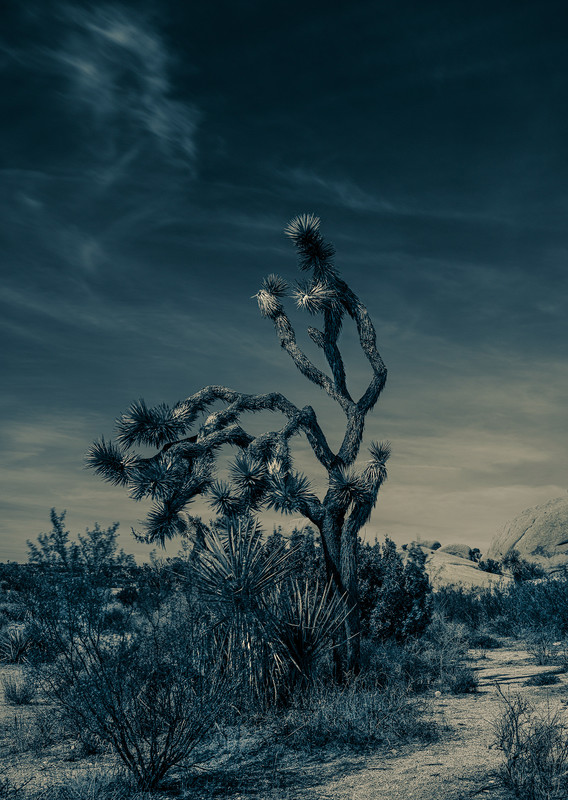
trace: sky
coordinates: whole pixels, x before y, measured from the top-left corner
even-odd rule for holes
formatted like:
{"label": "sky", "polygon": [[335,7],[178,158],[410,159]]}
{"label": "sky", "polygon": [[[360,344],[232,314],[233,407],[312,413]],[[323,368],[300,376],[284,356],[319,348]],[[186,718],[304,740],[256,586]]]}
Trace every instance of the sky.
{"label": "sky", "polygon": [[[130,536],[147,509],[84,468],[85,451],[101,435],[112,438],[114,421],[135,399],[173,404],[212,382],[250,393],[280,390],[298,405],[312,404],[333,444],[341,441],[342,415],[318,388],[306,382],[279,346],[270,321],[261,318],[254,297],[264,276],[275,271],[291,282],[299,277],[293,249],[282,232],[290,218],[307,211],[320,216],[322,233],[336,245],[338,270],[370,311],[389,374],[384,394],[367,421],[365,442],[390,440],[389,478],[363,535],[405,542],[421,538],[485,548],[502,525],[524,509],[567,493],[567,396],[568,116],[567,14],[564,2],[410,2],[224,2],[95,3],[25,0],[3,6],[0,30],[0,235],[2,254],[0,269],[0,560],[26,560],[26,541],[49,529],[49,508],[66,509],[71,532],[120,521],[121,546],[143,560],[151,549]],[[353,331],[347,328],[342,343],[351,387],[362,392],[370,376]],[[296,440],[295,460],[321,490],[324,484],[304,440]],[[313,319],[291,310],[299,337]],[[266,521],[290,528],[302,519],[276,516]],[[211,514],[197,503],[191,513]],[[260,417],[250,427],[271,424]]]}

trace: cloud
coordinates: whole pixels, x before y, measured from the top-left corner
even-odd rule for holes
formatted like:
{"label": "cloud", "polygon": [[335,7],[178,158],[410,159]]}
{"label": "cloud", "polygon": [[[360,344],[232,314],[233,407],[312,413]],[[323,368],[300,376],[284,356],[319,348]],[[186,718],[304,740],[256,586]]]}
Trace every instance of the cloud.
{"label": "cloud", "polygon": [[329,202],[356,211],[391,213],[397,213],[395,206],[385,200],[379,199],[366,192],[353,182],[345,179],[333,179],[325,178],[311,170],[296,167],[284,170],[279,170],[280,176],[294,184],[312,188],[319,189]]}
{"label": "cloud", "polygon": [[193,166],[196,155],[195,136],[200,114],[194,106],[173,98],[174,89],[171,78],[172,58],[160,33],[143,15],[114,4],[85,9],[65,5],[60,13],[67,31],[61,43],[44,53],[53,68],[64,77],[66,96],[72,107],[86,112],[88,125],[93,126],[92,143],[99,153],[111,159],[120,172],[127,164],[149,147],[177,165]]}

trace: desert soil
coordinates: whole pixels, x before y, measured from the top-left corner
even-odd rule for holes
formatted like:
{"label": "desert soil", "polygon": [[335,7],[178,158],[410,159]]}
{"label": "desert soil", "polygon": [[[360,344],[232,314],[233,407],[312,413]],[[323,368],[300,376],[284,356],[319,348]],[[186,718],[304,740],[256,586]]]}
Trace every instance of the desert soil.
{"label": "desert soil", "polygon": [[[441,728],[439,741],[422,746],[409,745],[342,763],[341,759],[320,767],[318,780],[305,795],[318,800],[443,800],[465,800],[469,798],[489,798],[493,800],[510,800],[512,794],[503,787],[498,775],[504,756],[495,746],[495,722],[503,715],[504,705],[496,686],[508,697],[519,693],[543,712],[559,710],[564,715],[568,704],[568,676],[560,671],[560,665],[536,666],[534,657],[513,640],[503,640],[504,647],[494,650],[469,652],[480,684],[476,693],[458,696],[444,695],[432,699],[433,713]],[[548,686],[526,686],[526,680],[541,672],[558,674],[559,683]]]}
{"label": "desert soil", "polygon": [[[520,644],[511,640],[503,640],[503,647],[494,650],[469,652],[479,681],[476,694],[430,696],[432,713],[440,729],[438,740],[427,744],[394,745],[376,752],[353,756],[337,753],[315,754],[309,758],[288,754],[283,750],[275,755],[271,765],[264,761],[261,768],[255,767],[253,757],[249,761],[249,774],[246,767],[235,774],[233,783],[229,775],[224,789],[213,779],[210,792],[200,779],[187,797],[225,797],[234,800],[381,800],[463,800],[467,798],[488,798],[492,800],[510,800],[511,795],[502,785],[498,775],[503,755],[495,746],[494,724],[505,710],[497,686],[506,696],[521,692],[523,697],[545,710],[565,712],[568,702],[568,674],[560,673],[560,664],[537,666],[534,659]],[[29,781],[28,789],[66,783],[76,775],[90,776],[107,772],[111,763],[106,759],[90,760],[74,760],[68,745],[37,753],[22,749],[18,740],[29,718],[35,711],[33,707],[14,708],[3,704],[0,708],[0,776],[10,778],[15,784]],[[538,673],[558,673],[559,683],[549,686],[526,686],[526,680]],[[217,772],[210,764],[203,764],[203,776]]]}

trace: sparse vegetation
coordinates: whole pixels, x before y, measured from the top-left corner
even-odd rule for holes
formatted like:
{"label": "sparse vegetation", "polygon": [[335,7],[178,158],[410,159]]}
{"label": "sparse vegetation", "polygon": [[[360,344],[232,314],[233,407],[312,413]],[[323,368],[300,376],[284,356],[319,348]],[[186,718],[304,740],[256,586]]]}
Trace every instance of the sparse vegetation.
{"label": "sparse vegetation", "polygon": [[[235,735],[256,741],[257,763],[272,764],[303,748],[313,755],[324,750],[348,752],[377,751],[404,743],[433,741],[445,731],[434,709],[439,695],[447,705],[453,695],[476,693],[478,682],[467,649],[495,650],[506,636],[518,636],[538,663],[558,663],[557,670],[524,681],[535,692],[557,683],[566,655],[566,578],[558,577],[475,590],[447,587],[433,593],[427,580],[421,551],[411,547],[403,555],[388,539],[382,544],[359,543],[362,632],[360,668],[337,682],[333,655],[342,642],[335,635],[349,609],[326,577],[321,542],[311,529],[296,529],[287,537],[279,528],[266,538],[252,517],[218,519],[207,525],[195,518],[184,548],[177,556],[126,570],[107,568],[103,558],[93,574],[76,559],[52,568],[51,547],[61,549],[61,538],[43,536],[41,564],[36,556],[29,570],[18,569],[19,589],[5,589],[5,603],[17,607],[22,623],[9,622],[2,631],[9,646],[4,684],[6,700],[21,705],[4,734],[11,743],[6,752],[40,759],[56,751],[62,762],[70,765],[99,757],[120,765],[133,779],[125,797],[178,785],[182,775],[192,776],[187,785],[201,786],[191,765],[218,753],[220,743]],[[214,773],[216,787],[223,786],[243,755],[238,747]],[[277,766],[267,767],[263,785],[280,780]],[[107,784],[110,798],[128,785],[121,779]],[[52,786],[52,797],[70,796],[71,787]],[[67,555],[77,551],[68,536],[64,537]],[[513,770],[508,785],[526,780]],[[53,513],[52,519],[60,530],[63,516]],[[34,675],[33,684],[23,685],[23,675]],[[118,575],[124,584],[110,591]]]}
{"label": "sparse vegetation", "polygon": [[290,747],[311,750],[331,745],[335,748],[366,749],[386,744],[390,746],[401,741],[433,741],[437,734],[435,725],[428,715],[428,704],[400,686],[393,683],[387,687],[364,688],[355,682],[346,687],[320,688],[310,693],[299,706],[289,708],[277,723],[276,736]]}
{"label": "sparse vegetation", "polygon": [[550,711],[538,712],[533,705],[519,694],[508,696],[499,691],[505,711],[496,726],[496,744],[503,751],[504,761],[502,769],[502,777],[505,784],[514,791],[515,796],[527,800],[564,800],[568,795],[568,730],[564,721],[559,713]]}
{"label": "sparse vegetation", "polygon": [[33,702],[37,693],[37,688],[35,683],[27,674],[12,675],[2,677],[2,684],[5,702],[10,705],[17,706],[27,705]]}

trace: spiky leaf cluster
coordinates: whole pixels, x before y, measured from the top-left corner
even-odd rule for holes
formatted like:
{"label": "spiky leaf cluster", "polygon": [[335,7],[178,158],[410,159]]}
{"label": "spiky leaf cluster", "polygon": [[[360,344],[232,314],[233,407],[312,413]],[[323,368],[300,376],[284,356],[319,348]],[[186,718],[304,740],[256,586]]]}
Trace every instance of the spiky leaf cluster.
{"label": "spiky leaf cluster", "polygon": [[[142,538],[146,542],[164,545],[166,541],[187,531],[187,523],[186,509],[196,496],[203,494],[208,490],[212,480],[212,472],[210,459],[206,456],[194,462],[191,470],[181,467],[174,470],[169,478],[162,487],[156,489],[156,499],[143,525],[145,532]],[[136,492],[136,485],[133,481],[132,487],[133,497]]]}
{"label": "spiky leaf cluster", "polygon": [[273,294],[265,289],[261,288],[255,296],[257,300],[258,306],[262,316],[274,319],[283,309],[282,305],[277,297]]}
{"label": "spiky leaf cluster", "polygon": [[282,297],[286,296],[288,289],[288,284],[283,278],[274,273],[272,273],[262,280],[262,289],[275,297]]}
{"label": "spiky leaf cluster", "polygon": [[285,229],[285,233],[294,243],[297,249],[299,257],[299,269],[306,271],[313,268],[316,278],[335,275],[332,260],[335,254],[335,250],[332,244],[326,242],[319,231],[320,219],[312,214],[305,214],[297,217],[291,221]]}
{"label": "spiky leaf cluster", "polygon": [[228,482],[217,480],[209,487],[207,495],[211,506],[215,512],[222,517],[232,517],[237,516],[244,510],[243,507],[242,499],[232,492],[232,488]]}
{"label": "spiky leaf cluster", "polygon": [[186,403],[181,403],[171,408],[166,404],[161,404],[153,408],[148,408],[144,400],[140,399],[132,404],[126,413],[121,416],[116,422],[117,436],[117,441],[123,448],[129,448],[135,445],[142,445],[160,447],[166,443],[173,441],[185,433],[195,419],[195,413]]}
{"label": "spiky leaf cluster", "polygon": [[228,615],[257,610],[263,603],[265,592],[272,589],[276,583],[288,577],[293,568],[289,555],[284,545],[267,554],[264,547],[261,529],[257,521],[249,517],[227,518],[219,529],[206,534],[195,570],[195,579],[198,590],[209,600],[224,606]]}
{"label": "spiky leaf cluster", "polygon": [[276,469],[269,473],[266,501],[267,507],[285,514],[297,513],[308,503],[314,499],[310,483],[306,476],[298,472],[286,472]]}
{"label": "spiky leaf cluster", "polygon": [[347,507],[351,503],[365,503],[368,501],[372,488],[364,475],[358,474],[354,469],[337,468],[330,478],[330,491],[336,501],[340,506]]}
{"label": "spiky leaf cluster", "polygon": [[143,524],[144,534],[141,538],[148,543],[157,543],[164,547],[165,542],[177,536],[185,534],[188,528],[186,517],[182,514],[188,501],[184,502],[182,498],[174,496],[165,500],[156,502],[150,510]]}
{"label": "spiky leaf cluster", "polygon": [[391,454],[391,447],[390,442],[373,442],[369,447],[371,458],[368,462],[365,468],[365,474],[369,480],[376,484],[381,485],[387,480],[387,471],[386,464]]}
{"label": "spiky leaf cluster", "polygon": [[314,282],[302,281],[304,282],[298,282],[292,295],[298,308],[307,311],[311,314],[323,313],[325,310],[330,308],[336,299],[336,295],[333,289],[324,283],[318,281]]}
{"label": "spiky leaf cluster", "polygon": [[86,466],[92,469],[105,480],[115,485],[125,486],[129,483],[138,461],[137,457],[127,453],[112,442],[107,442],[103,437],[88,449],[85,459]]}
{"label": "spiky leaf cluster", "polygon": [[350,612],[344,597],[339,595],[330,581],[321,592],[316,581],[315,589],[307,581],[302,585],[297,581],[293,581],[287,591],[283,591],[278,598],[278,615],[275,619],[276,638],[283,649],[285,656],[283,667],[289,660],[303,681],[309,682],[313,679],[315,662],[329,650],[336,632],[342,626]]}
{"label": "spiky leaf cluster", "polygon": [[179,463],[171,455],[165,454],[150,460],[140,460],[137,465],[132,471],[130,479],[131,483],[129,494],[132,498],[138,501],[146,497],[154,499],[164,499],[175,492],[183,478]]}
{"label": "spiky leaf cluster", "polygon": [[267,488],[267,469],[265,463],[258,459],[250,455],[247,451],[237,454],[235,459],[229,467],[229,471],[232,482],[243,502],[251,508],[255,507],[261,499]]}

